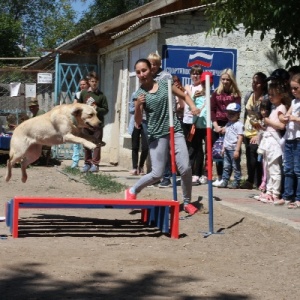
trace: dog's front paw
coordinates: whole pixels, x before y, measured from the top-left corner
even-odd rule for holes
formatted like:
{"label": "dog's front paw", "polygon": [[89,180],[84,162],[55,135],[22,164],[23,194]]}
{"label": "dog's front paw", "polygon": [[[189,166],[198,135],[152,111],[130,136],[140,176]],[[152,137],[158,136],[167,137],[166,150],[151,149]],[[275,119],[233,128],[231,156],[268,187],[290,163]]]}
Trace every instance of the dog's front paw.
{"label": "dog's front paw", "polygon": [[91,142],[86,142],[84,145],[84,147],[89,148],[87,149],[94,150],[97,146],[97,145]]}

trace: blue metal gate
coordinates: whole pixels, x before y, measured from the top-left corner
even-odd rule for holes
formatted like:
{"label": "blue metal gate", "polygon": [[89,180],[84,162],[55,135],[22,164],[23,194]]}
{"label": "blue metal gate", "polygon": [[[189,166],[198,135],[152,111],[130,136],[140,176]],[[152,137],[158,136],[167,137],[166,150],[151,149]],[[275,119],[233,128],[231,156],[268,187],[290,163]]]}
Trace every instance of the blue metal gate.
{"label": "blue metal gate", "polygon": [[79,89],[79,83],[80,79],[85,78],[88,74],[88,73],[93,71],[97,72],[97,65],[91,64],[74,64],[60,63],[58,67],[58,102],[60,103],[55,103],[56,105],[61,104],[65,104],[72,103],[74,99],[74,95]]}
{"label": "blue metal gate", "polygon": [[[80,79],[85,78],[88,74],[90,72],[94,71],[98,73],[97,70],[98,69],[97,65],[91,64],[76,64],[58,63],[58,56],[57,59],[57,67],[56,74],[57,74],[55,83],[56,87],[56,92],[55,90],[57,96],[55,100],[55,105],[72,103],[74,99],[74,95],[79,89],[79,83]],[[52,147],[52,157],[58,159],[72,159],[73,149],[72,144],[63,144],[61,145]],[[83,152],[81,149],[80,157],[83,158]]]}

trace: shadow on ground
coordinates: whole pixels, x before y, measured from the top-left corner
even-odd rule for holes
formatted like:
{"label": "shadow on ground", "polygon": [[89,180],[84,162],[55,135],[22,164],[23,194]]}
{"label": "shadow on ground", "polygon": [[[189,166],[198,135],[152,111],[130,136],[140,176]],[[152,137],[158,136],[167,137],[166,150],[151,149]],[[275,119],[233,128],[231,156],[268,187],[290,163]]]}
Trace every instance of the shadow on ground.
{"label": "shadow on ground", "polygon": [[30,237],[62,237],[66,236],[73,237],[106,237],[110,238],[119,237],[158,237],[164,235],[158,228],[143,223],[140,219],[128,220],[116,220],[83,217],[52,214],[36,214],[31,217],[27,217],[19,219],[19,238]]}
{"label": "shadow on ground", "polygon": [[42,264],[30,263],[8,269],[2,268],[2,275],[0,281],[1,295],[1,299],[42,299],[46,300],[59,299],[147,299],[155,298],[188,300],[201,299],[206,299],[223,300],[227,299],[234,300],[249,300],[253,298],[243,294],[221,293],[217,293],[211,296],[196,296],[190,295],[180,289],[181,284],[198,282],[200,291],[203,280],[190,276],[174,276],[166,271],[156,271],[145,274],[136,280],[126,280],[118,278],[113,274],[101,271],[90,274],[86,279],[79,282],[72,282],[55,279],[39,271],[39,268],[45,267]]}

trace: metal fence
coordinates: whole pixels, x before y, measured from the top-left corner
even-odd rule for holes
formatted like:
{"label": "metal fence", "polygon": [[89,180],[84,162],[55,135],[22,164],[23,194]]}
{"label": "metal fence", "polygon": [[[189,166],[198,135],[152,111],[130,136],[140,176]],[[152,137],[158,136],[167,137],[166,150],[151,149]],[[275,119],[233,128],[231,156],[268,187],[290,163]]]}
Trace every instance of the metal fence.
{"label": "metal fence", "polygon": [[[29,115],[28,103],[31,98],[26,97],[25,88],[26,84],[36,84],[36,92],[37,98],[39,102],[40,108],[46,111],[50,110],[53,106],[54,102],[54,83],[50,84],[41,84],[37,83],[37,76],[38,72],[51,73],[54,81],[55,73],[54,68],[46,70],[33,70],[27,71],[20,68],[0,68],[0,116],[6,116],[10,114],[15,114],[18,121],[19,115],[25,113]],[[13,97],[11,95],[10,87],[10,83],[20,83],[20,87],[18,95]]]}
{"label": "metal fence", "polygon": [[[49,66],[42,70],[27,70],[20,67],[7,66],[0,68],[0,125],[7,128],[7,118],[10,114],[16,121],[16,124],[19,124],[24,114],[30,116],[28,105],[30,98],[26,96],[26,84],[34,84],[36,88],[36,96],[38,100],[40,108],[45,111],[51,110],[56,104],[69,103],[73,102],[75,92],[77,92],[79,88],[79,80],[87,75],[91,71],[97,71],[97,65],[87,64],[59,64],[58,75],[59,78],[56,79],[55,66],[54,62]],[[71,159],[73,151],[73,148],[71,144],[52,146],[52,157],[60,159]],[[52,83],[39,83],[38,76],[42,73],[52,74]],[[11,97],[10,83],[20,83],[20,87],[18,96]],[[55,103],[55,82],[57,79],[58,85],[58,103]],[[81,157],[83,156],[83,152],[81,149]]]}

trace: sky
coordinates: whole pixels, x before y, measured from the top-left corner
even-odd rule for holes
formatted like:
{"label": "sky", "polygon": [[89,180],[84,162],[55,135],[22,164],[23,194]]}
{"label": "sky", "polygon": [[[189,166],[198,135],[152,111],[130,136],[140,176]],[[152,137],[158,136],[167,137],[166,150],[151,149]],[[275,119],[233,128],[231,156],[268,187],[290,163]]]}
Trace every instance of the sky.
{"label": "sky", "polygon": [[84,3],[79,0],[75,0],[77,1],[72,1],[72,6],[75,11],[79,13],[77,20],[80,19],[82,11],[86,11],[90,4],[91,4],[95,1],[91,0],[86,0],[86,2]]}

